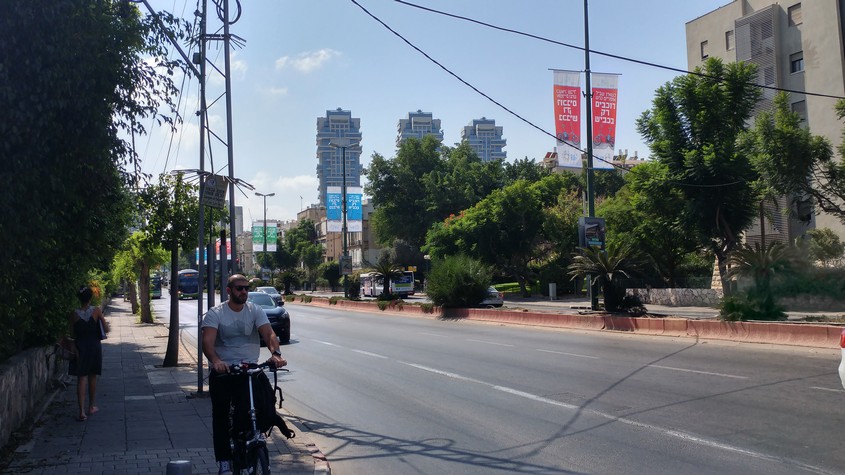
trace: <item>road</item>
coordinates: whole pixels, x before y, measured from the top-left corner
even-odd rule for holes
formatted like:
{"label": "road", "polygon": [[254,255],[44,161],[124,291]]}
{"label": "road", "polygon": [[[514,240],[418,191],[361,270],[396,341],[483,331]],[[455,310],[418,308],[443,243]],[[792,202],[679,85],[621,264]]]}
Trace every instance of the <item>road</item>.
{"label": "road", "polygon": [[[328,458],[334,474],[494,473],[845,473],[845,451],[841,446],[843,393],[837,374],[839,350],[808,349],[529,328],[339,311],[329,308],[287,304],[292,320],[292,343],[282,348],[292,373],[284,381],[286,409],[311,429],[310,435]],[[195,321],[195,301],[192,311],[181,311]]]}

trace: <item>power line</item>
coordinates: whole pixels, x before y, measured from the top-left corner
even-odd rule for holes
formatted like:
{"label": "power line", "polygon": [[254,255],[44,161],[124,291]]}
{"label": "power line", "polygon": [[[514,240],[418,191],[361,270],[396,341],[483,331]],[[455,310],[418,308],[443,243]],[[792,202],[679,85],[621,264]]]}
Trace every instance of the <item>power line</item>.
{"label": "power line", "polygon": [[[549,38],[491,24],[463,16],[450,13],[411,3],[404,0],[393,0],[397,3],[441,15],[473,23],[490,28],[527,37],[581,51],[585,51],[584,47],[553,40]],[[718,80],[719,78],[700,72],[687,70],[659,64],[595,50],[590,49],[590,53],[624,61],[661,69]],[[828,94],[789,89],[753,83],[748,84],[764,89],[818,97],[838,99],[845,99],[845,96],[840,96]]]}

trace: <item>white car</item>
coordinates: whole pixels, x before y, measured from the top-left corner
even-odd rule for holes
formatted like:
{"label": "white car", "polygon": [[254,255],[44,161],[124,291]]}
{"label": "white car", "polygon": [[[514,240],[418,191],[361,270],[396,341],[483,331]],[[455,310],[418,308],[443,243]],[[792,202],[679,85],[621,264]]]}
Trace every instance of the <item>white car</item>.
{"label": "white car", "polygon": [[495,287],[491,286],[487,289],[487,293],[485,299],[481,301],[481,306],[486,307],[502,307],[504,303],[504,293],[498,291]]}

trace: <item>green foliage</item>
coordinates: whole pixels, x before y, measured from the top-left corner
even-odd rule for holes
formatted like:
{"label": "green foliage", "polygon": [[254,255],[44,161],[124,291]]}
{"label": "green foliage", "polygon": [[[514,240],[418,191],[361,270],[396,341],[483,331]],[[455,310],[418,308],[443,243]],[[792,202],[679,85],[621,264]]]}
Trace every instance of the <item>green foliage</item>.
{"label": "green foliage", "polygon": [[[648,162],[634,168],[625,176],[626,184],[620,192],[597,205],[597,214],[606,218],[609,242],[614,244],[638,249],[649,261],[651,269],[643,269],[644,274],[656,275],[660,286],[677,287],[686,275],[684,269],[687,256],[693,255],[702,245],[703,238],[686,229],[679,211],[685,207],[684,197],[670,180],[667,166],[659,162]],[[712,259],[709,265],[712,272]]]}
{"label": "green foliage", "polygon": [[622,277],[630,278],[633,273],[641,267],[635,253],[631,247],[623,246],[609,245],[605,251],[597,247],[580,248],[580,252],[573,255],[572,262],[568,268],[571,279],[584,278],[588,275],[593,275],[593,285],[596,289],[601,288],[604,299],[604,306],[607,311],[615,311],[619,309],[624,294],[624,290],[619,281]]}
{"label": "green foliage", "polygon": [[336,305],[338,301],[342,299],[342,298],[337,296],[333,296],[329,298],[329,304],[332,305]]}
{"label": "green foliage", "polygon": [[386,310],[390,304],[390,300],[384,300],[380,299],[376,301],[378,308],[382,311]]}
{"label": "green foliage", "polygon": [[795,250],[779,242],[775,242],[765,246],[755,242],[754,246],[744,245],[732,253],[730,257],[731,270],[728,277],[742,277],[751,279],[752,285],[743,295],[722,305],[725,309],[723,318],[733,318],[739,314],[743,320],[753,319],[758,320],[785,320],[787,316],[783,307],[776,303],[772,283],[776,277],[793,275],[800,265]]}
{"label": "green foliage", "polygon": [[427,295],[434,305],[452,307],[471,307],[476,306],[486,297],[486,291],[490,284],[492,273],[491,268],[477,260],[464,255],[456,255],[443,258],[436,258],[432,260],[432,267],[428,279]]}
{"label": "green foliage", "polygon": [[788,316],[784,311],[783,307],[775,303],[773,299],[767,298],[762,299],[757,296],[750,294],[741,294],[724,297],[718,308],[720,309],[719,318],[725,321],[769,320],[781,321],[786,320]]}
{"label": "green foliage", "polygon": [[429,231],[425,248],[432,257],[462,254],[472,257],[520,282],[523,294],[527,293],[528,282],[534,280],[533,266],[553,259],[561,253],[568,253],[573,242],[577,215],[567,187],[575,180],[565,174],[554,174],[534,183],[519,181],[505,188],[495,191],[474,206],[437,224]]}
{"label": "green foliage", "polygon": [[825,267],[832,265],[832,263],[841,259],[845,253],[845,246],[837,235],[830,228],[811,229],[807,233],[810,239],[808,246],[808,253],[811,260],[820,262]]}
{"label": "green foliage", "polygon": [[835,300],[845,301],[845,269],[833,268],[821,269],[807,266],[800,268],[798,272],[789,274],[788,278],[774,280],[771,284],[772,293],[780,297],[793,297],[803,295],[810,295],[822,297],[828,297]]}
{"label": "green foliage", "polygon": [[434,223],[471,206],[487,196],[491,191],[502,187],[505,182],[504,169],[502,161],[482,162],[468,144],[463,143],[454,148],[443,145],[432,136],[427,136],[420,140],[412,138],[403,142],[394,159],[387,159],[377,153],[373,155],[367,171],[368,183],[365,190],[372,198],[376,210],[371,219],[380,244],[386,247],[398,238],[414,248],[421,249],[427,231]]}
{"label": "green foliage", "polygon": [[427,313],[428,314],[433,313],[435,304],[431,303],[421,303],[420,306],[423,313]]}
{"label": "green foliage", "polygon": [[318,267],[318,275],[328,283],[329,287],[333,290],[338,287],[339,282],[342,278],[340,271],[340,264],[336,261],[322,262]]}
{"label": "green foliage", "polygon": [[383,281],[383,289],[377,298],[380,300],[391,300],[395,297],[391,294],[389,284],[391,280],[400,277],[404,272],[403,268],[394,262],[389,252],[382,254],[377,263],[373,267],[372,271]]}
{"label": "green foliage", "polygon": [[670,199],[682,205],[676,208],[657,208],[653,214],[664,217],[662,225],[677,225],[685,234],[700,239],[700,246],[710,248],[717,258],[724,286],[727,290],[727,257],[738,244],[740,234],[752,223],[758,198],[752,184],[758,178],[746,150],[738,144],[738,139],[746,129],[746,124],[762,92],[755,84],[756,66],[746,62],[723,64],[719,59],[709,58],[703,68],[696,68],[695,73],[678,77],[657,90],[652,109],[643,113],[637,122],[637,128],[650,148],[652,158],[664,167],[657,185],[670,190]]}
{"label": "green foliage", "polygon": [[[167,60],[159,26],[140,15],[135,3],[103,0],[7,0],[0,3],[0,31],[4,32],[0,48],[0,138],[0,208],[4,213],[0,229],[0,284],[15,291],[0,307],[0,361],[27,347],[52,343],[67,327],[65,316],[78,304],[74,295],[91,269],[105,270],[125,237],[131,207],[124,184],[135,181],[128,176],[136,171],[138,162],[120,133],[142,133],[146,117],[171,120],[158,112],[160,106],[173,105],[170,94],[176,90],[167,69],[173,70],[173,62],[158,71],[155,64]],[[173,26],[172,17],[162,17],[165,25]],[[149,64],[141,58],[153,58]]]}

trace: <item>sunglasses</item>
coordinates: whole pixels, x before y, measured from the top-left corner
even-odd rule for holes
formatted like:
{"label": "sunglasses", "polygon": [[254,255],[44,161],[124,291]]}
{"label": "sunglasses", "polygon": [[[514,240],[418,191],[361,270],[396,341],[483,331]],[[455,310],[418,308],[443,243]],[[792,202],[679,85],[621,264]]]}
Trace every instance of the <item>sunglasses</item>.
{"label": "sunglasses", "polygon": [[240,291],[248,290],[250,286],[246,285],[235,285],[231,287],[231,288],[235,290]]}

